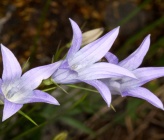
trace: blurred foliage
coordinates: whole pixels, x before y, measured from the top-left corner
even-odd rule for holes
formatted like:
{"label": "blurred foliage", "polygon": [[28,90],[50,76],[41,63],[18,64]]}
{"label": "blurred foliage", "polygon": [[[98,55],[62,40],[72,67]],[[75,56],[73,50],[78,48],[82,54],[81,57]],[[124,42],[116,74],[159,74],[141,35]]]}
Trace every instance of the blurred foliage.
{"label": "blurred foliage", "polygon": [[59,133],[53,140],[66,140],[68,134],[66,133],[68,132],[61,132],[63,133]]}
{"label": "blurred foliage", "polygon": [[[151,46],[149,51],[143,62],[142,66],[164,66],[164,45],[163,30],[164,19],[163,15],[164,9],[164,4],[162,0],[126,0],[100,0],[102,1],[86,0],[77,1],[75,0],[49,0],[45,1],[41,0],[27,0],[23,1],[17,0],[1,0],[0,5],[0,41],[12,50],[22,65],[26,70],[33,67],[53,62],[63,58],[68,50],[72,35],[71,27],[68,18],[75,20],[84,32],[93,29],[103,27],[105,33],[115,27],[120,25],[121,29],[119,35],[112,48],[111,51],[118,55],[121,60],[136,49],[147,34],[151,34]],[[76,85],[61,85],[57,86],[45,80],[39,88],[50,93],[58,99],[61,105],[57,106],[42,103],[34,104],[28,104],[24,106],[21,113],[16,114],[4,122],[0,126],[0,140],[8,140],[12,139],[17,140],[45,140],[49,139],[60,140],[70,139],[79,140],[85,139],[86,140],[102,140],[106,139],[115,140],[119,139],[136,140],[144,139],[155,140],[160,140],[164,139],[164,115],[163,111],[157,109],[148,103],[139,99],[134,99],[130,97],[124,98],[117,96],[113,96],[112,104],[116,112],[107,107],[100,95],[93,89],[87,85],[80,83]],[[162,78],[148,83],[146,86],[153,92],[158,95],[161,100],[164,101],[164,86],[161,85],[164,81]],[[1,114],[4,106],[0,106]],[[35,121],[38,126],[34,126]],[[28,120],[31,119],[33,123]],[[29,61],[26,60],[30,57]],[[65,90],[68,94],[64,93]]]}

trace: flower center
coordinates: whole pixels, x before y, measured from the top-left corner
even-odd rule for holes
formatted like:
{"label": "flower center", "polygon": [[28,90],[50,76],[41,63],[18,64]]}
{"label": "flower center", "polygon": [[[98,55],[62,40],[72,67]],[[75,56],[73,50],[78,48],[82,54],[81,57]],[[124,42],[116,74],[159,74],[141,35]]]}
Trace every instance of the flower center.
{"label": "flower center", "polygon": [[19,89],[15,87],[13,88],[11,88],[6,95],[7,100],[8,99],[11,99],[17,92],[18,94]]}
{"label": "flower center", "polygon": [[71,66],[71,69],[74,70],[77,68],[78,68],[78,66],[74,64],[74,65]]}

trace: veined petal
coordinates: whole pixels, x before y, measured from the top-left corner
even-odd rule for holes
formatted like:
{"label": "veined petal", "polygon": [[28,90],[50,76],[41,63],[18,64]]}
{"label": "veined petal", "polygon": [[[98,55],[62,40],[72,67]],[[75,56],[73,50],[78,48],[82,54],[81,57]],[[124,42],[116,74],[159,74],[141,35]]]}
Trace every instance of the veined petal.
{"label": "veined petal", "polygon": [[29,96],[32,92],[32,90],[27,90],[29,89],[25,88],[20,89],[16,87],[14,87],[10,90],[9,90],[5,96],[7,100],[13,103],[19,104],[20,102],[22,104],[23,103],[22,100],[23,100]]}
{"label": "veined petal", "polygon": [[3,73],[2,75],[3,85],[5,85],[6,89],[9,85],[9,84],[17,79],[19,79],[22,73],[21,67],[19,63],[13,53],[7,48],[3,45],[1,43],[1,48],[3,63]]}
{"label": "veined petal", "polygon": [[98,62],[100,63],[96,63],[87,68],[83,70],[79,71],[78,75],[79,79],[84,80],[89,80],[100,79],[104,78],[119,77],[127,76],[132,78],[136,78],[134,74],[128,70],[119,66],[117,66],[117,65],[104,62]]}
{"label": "veined petal", "polygon": [[59,67],[59,69],[69,69],[70,66],[69,65],[67,60],[66,59],[64,60],[63,61]]}
{"label": "veined petal", "polygon": [[42,80],[49,78],[57,69],[60,65],[62,61],[58,61],[58,62],[51,64],[47,65],[34,68],[28,71],[24,74],[22,76],[19,85],[18,83],[18,88],[21,90],[25,89],[30,90],[32,90],[39,86],[41,84]]}
{"label": "veined petal", "polygon": [[122,91],[122,96],[130,96],[139,98],[143,99],[147,101],[156,107],[162,109],[163,111],[163,108],[164,110],[163,105],[160,99],[155,95],[147,89],[146,88],[138,87],[137,88],[129,89],[123,92]]}
{"label": "veined petal", "polygon": [[139,67],[141,64],[149,48],[150,44],[150,35],[149,35],[146,37],[145,38],[138,49],[125,59],[120,62],[119,61],[119,66],[121,66],[130,70],[133,70]]}
{"label": "veined petal", "polygon": [[33,90],[35,91],[31,92],[32,93],[28,95],[21,99],[22,100],[17,101],[17,102],[22,104],[29,103],[39,102],[43,102],[56,105],[59,105],[59,102],[52,96],[45,92],[38,90]]}
{"label": "veined petal", "polygon": [[16,104],[9,101],[5,99],[4,101],[4,105],[3,114],[2,121],[4,121],[13,115],[22,108],[23,105],[21,104]]}
{"label": "veined petal", "polygon": [[71,19],[69,19],[71,23],[73,31],[73,35],[72,44],[67,54],[67,55],[66,59],[71,58],[72,58],[75,53],[80,49],[82,40],[82,33],[78,25]]}
{"label": "veined petal", "polygon": [[74,55],[74,57],[68,61],[69,65],[73,70],[78,71],[78,70],[94,63],[101,59],[101,58],[105,56],[105,55],[109,50],[113,44],[117,36],[119,31],[119,27],[117,27],[102,37],[95,41],[89,44],[84,47]]}
{"label": "veined petal", "polygon": [[52,75],[52,79],[55,81],[53,82],[66,84],[69,83],[76,83],[78,78],[78,76],[77,72],[73,71],[69,69],[59,69]]}
{"label": "veined petal", "polygon": [[106,56],[105,54],[105,57],[109,63],[116,64],[118,64],[118,60],[117,56],[116,56],[110,52],[107,52]]}
{"label": "veined petal", "polygon": [[109,88],[102,82],[98,80],[85,80],[82,82],[84,82],[94,87],[98,90],[105,101],[107,103],[108,107],[110,107],[111,101],[111,94]]}
{"label": "veined petal", "polygon": [[130,87],[138,87],[143,85],[148,82],[157,78],[163,77],[164,75],[164,67],[150,67],[146,68],[139,68],[133,71],[133,73],[137,78],[138,79],[124,78],[122,86],[122,88],[125,88],[123,89]]}

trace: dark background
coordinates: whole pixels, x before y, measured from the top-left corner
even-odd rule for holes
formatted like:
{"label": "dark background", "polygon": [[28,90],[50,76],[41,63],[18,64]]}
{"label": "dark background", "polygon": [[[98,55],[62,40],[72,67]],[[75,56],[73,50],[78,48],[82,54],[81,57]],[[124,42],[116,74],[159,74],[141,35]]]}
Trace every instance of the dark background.
{"label": "dark background", "polygon": [[[142,66],[164,66],[164,38],[163,33],[164,25],[164,2],[160,0],[78,0],[25,0],[1,0],[0,5],[0,42],[11,49],[22,65],[30,58],[29,68],[31,68],[50,63],[53,55],[57,54],[59,50],[63,48],[62,53],[54,59],[59,60],[67,53],[68,49],[66,46],[72,39],[72,30],[68,18],[71,18],[78,23],[83,32],[96,28],[103,27],[105,33],[118,26],[121,26],[120,33],[111,50],[114,53],[122,60],[137,48],[146,35],[151,34],[151,47],[143,62]],[[43,139],[52,139],[59,134],[62,133],[60,137],[67,135],[67,139],[84,140],[88,140],[92,139],[99,140],[118,140],[122,139],[133,140],[160,140],[164,139],[164,112],[154,107],[145,101],[139,99],[114,97],[112,104],[116,108],[116,112],[107,107],[99,94],[89,92],[77,89],[72,89],[65,87],[69,92],[68,96],[60,90],[55,91],[54,96],[57,97],[61,104],[60,108],[49,105],[37,104],[25,105],[22,111],[26,113],[41,126],[35,127],[30,121],[20,115],[15,115],[3,123],[0,123],[0,139]],[[151,82],[145,86],[158,95],[161,100],[164,101],[164,87],[163,85],[164,79],[160,78]],[[0,70],[2,73],[2,60]],[[1,105],[1,110],[4,108]]]}

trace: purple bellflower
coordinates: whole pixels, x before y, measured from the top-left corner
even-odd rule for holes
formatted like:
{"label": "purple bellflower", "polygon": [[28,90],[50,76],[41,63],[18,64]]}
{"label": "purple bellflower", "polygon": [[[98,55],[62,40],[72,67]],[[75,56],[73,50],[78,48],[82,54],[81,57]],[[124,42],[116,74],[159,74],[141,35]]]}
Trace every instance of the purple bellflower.
{"label": "purple bellflower", "polygon": [[40,85],[43,79],[45,79],[49,78],[52,74],[59,66],[61,62],[60,61],[56,63],[38,67],[30,70],[25,73],[22,76],[22,70],[16,58],[10,50],[1,44],[2,57],[3,61],[3,70],[2,79],[0,79],[0,103],[4,105],[2,121],[3,121],[10,117],[22,108],[23,104],[37,102],[43,102],[56,105],[59,105],[58,101],[55,98],[48,94],[42,91],[38,90],[33,90],[36,88]]}
{"label": "purple bellflower", "polygon": [[82,40],[82,34],[80,29],[76,23],[72,20],[70,19],[73,31],[73,37],[72,44],[69,50],[65,59],[60,66],[56,72],[52,75],[52,79],[57,83],[66,84],[81,82],[84,82],[94,87],[99,91],[103,98],[106,102],[108,106],[110,106],[111,100],[111,94],[107,86],[102,82],[97,79],[125,76],[136,78],[130,71],[126,69],[116,65],[105,62],[97,62],[102,59],[109,50],[114,42],[117,36],[119,31],[119,27],[116,28],[111,31],[102,37],[92,42],[80,49]]}
{"label": "purple bellflower", "polygon": [[163,111],[163,105],[159,98],[146,88],[142,87],[141,86],[150,81],[157,78],[162,77],[164,76],[164,67],[146,67],[138,68],[141,64],[149,48],[150,42],[150,35],[148,35],[143,41],[139,47],[138,49],[137,49],[130,55],[125,59],[119,62],[118,63],[118,58],[113,54],[109,52],[105,56],[108,62],[111,63],[116,64],[131,71],[137,78],[137,79],[126,77],[116,78],[104,79],[100,80],[103,81],[109,88],[112,94],[122,94],[120,95],[124,97],[126,96],[130,96],[139,98],[143,99],[147,101],[156,107],[162,109]]}

